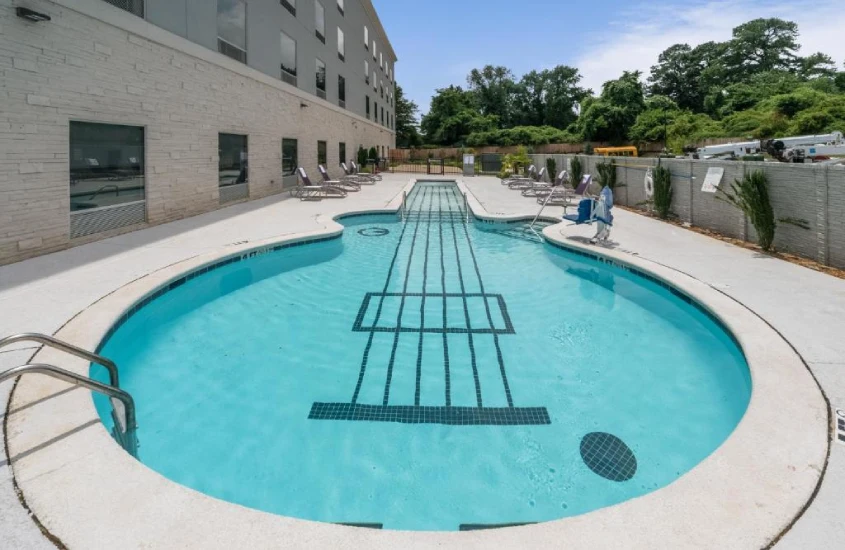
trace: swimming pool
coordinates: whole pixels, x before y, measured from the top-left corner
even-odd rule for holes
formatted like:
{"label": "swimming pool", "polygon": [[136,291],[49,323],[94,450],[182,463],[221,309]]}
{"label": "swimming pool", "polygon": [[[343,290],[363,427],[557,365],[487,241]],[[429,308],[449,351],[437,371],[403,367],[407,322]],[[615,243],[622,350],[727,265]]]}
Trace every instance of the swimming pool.
{"label": "swimming pool", "polygon": [[707,315],[664,287],[623,270],[536,242],[514,226],[464,223],[463,201],[453,184],[418,184],[409,198],[411,212],[404,223],[392,214],[347,218],[343,238],[291,248],[226,265],[178,285],[131,316],[107,341],[102,352],[119,363],[124,386],[138,401],[140,460],[171,479],[218,498],[274,513],[321,521],[378,525],[391,529],[442,530],[550,520],[582,513],[636,497],[673,482],[717,448],[741,419],[750,397],[749,374],[741,353],[728,334]]}

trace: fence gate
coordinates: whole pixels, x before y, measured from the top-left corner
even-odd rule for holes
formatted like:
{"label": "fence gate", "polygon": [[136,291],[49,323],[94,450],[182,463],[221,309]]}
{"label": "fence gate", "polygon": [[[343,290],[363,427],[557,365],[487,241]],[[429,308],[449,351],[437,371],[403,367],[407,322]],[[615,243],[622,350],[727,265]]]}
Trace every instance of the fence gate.
{"label": "fence gate", "polygon": [[497,153],[492,154],[484,154],[480,155],[481,167],[480,173],[494,173],[499,174],[502,170],[502,155]]}
{"label": "fence gate", "polygon": [[429,158],[427,164],[427,175],[445,175],[445,162],[443,159],[439,159]]}

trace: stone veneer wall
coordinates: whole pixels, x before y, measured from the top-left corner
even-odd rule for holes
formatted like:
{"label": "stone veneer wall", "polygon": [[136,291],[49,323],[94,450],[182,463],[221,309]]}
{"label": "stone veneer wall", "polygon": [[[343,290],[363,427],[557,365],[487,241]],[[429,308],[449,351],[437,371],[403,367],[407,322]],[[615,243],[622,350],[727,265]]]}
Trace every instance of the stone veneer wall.
{"label": "stone veneer wall", "polygon": [[[281,138],[298,138],[299,164],[317,178],[317,140],[328,141],[328,169],[338,175],[338,142],[347,143],[347,158],[354,158],[359,145],[394,147],[394,132],[152,25],[132,15],[92,0],[30,1],[26,6],[52,16],[52,21],[33,24],[15,16],[13,0],[0,0],[0,239],[0,265],[141,228],[176,220],[220,208],[218,181],[218,132],[249,135],[249,197],[254,199],[282,192]],[[69,183],[69,121],[86,121],[144,126],[146,135],[146,199],[147,223],[70,240]]]}
{"label": "stone veneer wall", "polygon": [[[661,163],[672,171],[674,192],[672,211],[683,222],[715,231],[723,235],[756,243],[754,228],[741,212],[714,194],[701,191],[709,167],[721,167],[726,170],[721,184],[723,189],[730,189],[730,184],[747,172],[761,169],[768,176],[770,197],[777,219],[791,218],[807,222],[810,230],[779,222],[774,245],[777,250],[802,256],[830,266],[845,268],[845,167],[824,165],[675,159],[664,159]],[[619,188],[615,197],[616,202],[626,206],[643,209],[647,208],[644,181],[646,169],[657,165],[657,158],[615,158]],[[559,171],[568,167],[568,161],[575,155],[532,155],[533,161],[538,167],[546,166],[546,158],[555,158]],[[609,160],[603,157],[579,155],[584,165],[584,173],[593,175],[595,181],[597,175],[596,164]],[[624,227],[619,227],[617,233],[624,233]],[[598,187],[595,183],[593,191],[598,192]]]}

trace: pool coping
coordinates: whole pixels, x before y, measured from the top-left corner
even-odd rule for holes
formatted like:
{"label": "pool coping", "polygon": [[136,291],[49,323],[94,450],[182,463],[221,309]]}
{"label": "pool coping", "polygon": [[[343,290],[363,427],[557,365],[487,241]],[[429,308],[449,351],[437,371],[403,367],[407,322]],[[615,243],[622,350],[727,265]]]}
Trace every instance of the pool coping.
{"label": "pool coping", "polygon": [[[6,439],[15,478],[25,500],[44,528],[70,548],[115,547],[301,547],[305,545],[376,548],[454,546],[465,548],[510,547],[558,547],[563,539],[572,547],[764,547],[776,540],[801,512],[815,491],[826,462],[829,442],[828,407],[816,383],[792,347],[753,312],[711,287],[678,271],[614,250],[597,247],[561,236],[558,224],[543,231],[548,242],[648,276],[683,292],[724,324],[742,346],[751,370],[753,388],[748,410],[734,433],[707,459],[667,487],[620,504],[575,517],[535,525],[487,531],[436,533],[377,531],[298,520],[257,511],[221,501],[172,482],[128,456],[111,437],[100,422],[88,390],[68,391],[66,384],[38,376],[21,377],[10,400]],[[336,221],[354,215],[396,213],[401,206],[401,191],[384,209],[351,211],[318,220],[324,229],[232,247],[191,258],[149,274],[109,294],[70,320],[55,335],[83,347],[95,349],[114,325],[138,303],[192,273],[236,257],[241,259],[272,251],[275,247],[339,237],[344,228]],[[87,374],[88,362],[64,357],[53,350],[42,350],[32,359]],[[534,217],[490,215],[459,179],[475,218],[499,222],[527,220]],[[403,190],[413,188],[414,179]]]}

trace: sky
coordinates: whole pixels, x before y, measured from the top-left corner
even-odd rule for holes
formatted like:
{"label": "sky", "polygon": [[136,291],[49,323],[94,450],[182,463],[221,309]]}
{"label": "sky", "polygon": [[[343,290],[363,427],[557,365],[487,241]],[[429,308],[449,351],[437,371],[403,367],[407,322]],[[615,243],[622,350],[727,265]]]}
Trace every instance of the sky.
{"label": "sky", "polygon": [[454,84],[465,86],[467,73],[488,64],[507,66],[518,77],[534,69],[540,70],[562,64],[577,67],[583,76],[582,85],[598,92],[605,81],[619,77],[624,70],[641,70],[646,77],[662,51],[675,43],[687,43],[693,46],[709,41],[726,41],[731,37],[732,28],[749,20],[762,17],[777,17],[798,22],[803,55],[821,51],[833,57],[841,69],[845,60],[845,0],[663,0],[659,3],[639,0],[568,1],[564,0],[426,0],[422,2],[406,0],[372,0],[399,59],[395,69],[396,81],[425,114],[436,89]]}

